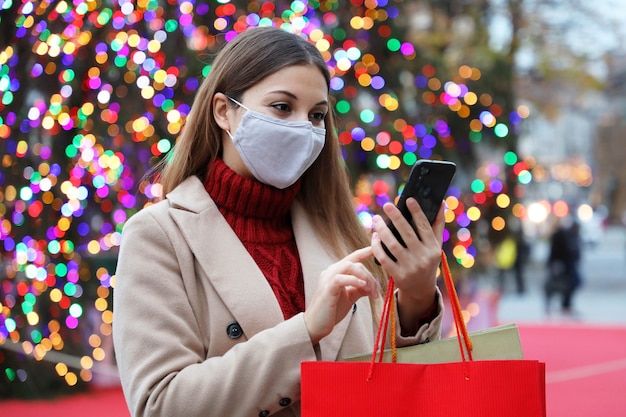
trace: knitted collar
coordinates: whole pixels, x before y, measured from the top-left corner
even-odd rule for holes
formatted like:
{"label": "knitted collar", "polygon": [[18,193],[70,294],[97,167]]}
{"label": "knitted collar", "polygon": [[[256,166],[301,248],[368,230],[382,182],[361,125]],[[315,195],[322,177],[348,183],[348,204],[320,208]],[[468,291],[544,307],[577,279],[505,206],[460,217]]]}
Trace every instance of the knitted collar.
{"label": "knitted collar", "polygon": [[208,193],[223,213],[228,212],[238,216],[249,217],[266,220],[280,218],[289,214],[293,201],[301,186],[300,180],[286,189],[279,189],[262,183],[252,178],[243,177],[231,169],[223,160],[218,158],[213,162],[204,184]]}

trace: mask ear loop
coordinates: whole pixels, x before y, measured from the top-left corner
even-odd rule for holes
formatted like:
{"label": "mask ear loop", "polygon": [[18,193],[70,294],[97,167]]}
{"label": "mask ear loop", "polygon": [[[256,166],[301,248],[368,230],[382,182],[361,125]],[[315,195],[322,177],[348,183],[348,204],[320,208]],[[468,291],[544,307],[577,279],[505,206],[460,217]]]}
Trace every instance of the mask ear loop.
{"label": "mask ear loop", "polygon": [[238,101],[233,98],[229,96],[226,96],[226,97],[239,106],[245,109],[245,110],[249,110],[248,108]]}
{"label": "mask ear loop", "polygon": [[[226,97],[238,106],[245,109],[245,110],[249,111],[249,109],[241,103],[233,98],[227,95],[225,95]],[[232,139],[230,140],[234,140],[234,136],[229,130],[225,130],[225,131],[229,136]]]}

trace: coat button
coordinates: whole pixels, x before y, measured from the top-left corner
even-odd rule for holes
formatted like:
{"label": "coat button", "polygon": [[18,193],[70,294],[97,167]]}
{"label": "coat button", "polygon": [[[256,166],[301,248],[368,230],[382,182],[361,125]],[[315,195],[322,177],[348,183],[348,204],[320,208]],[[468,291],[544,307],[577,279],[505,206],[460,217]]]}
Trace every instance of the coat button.
{"label": "coat button", "polygon": [[279,404],[282,407],[286,407],[291,404],[291,399],[286,397],[287,398],[284,398],[280,399]]}
{"label": "coat button", "polygon": [[259,413],[259,417],[266,417],[270,415],[270,412],[268,410],[264,410],[260,412]]}
{"label": "coat button", "polygon": [[226,331],[229,338],[236,339],[242,336],[243,332],[242,328],[240,327],[239,323],[236,322],[229,324]]}

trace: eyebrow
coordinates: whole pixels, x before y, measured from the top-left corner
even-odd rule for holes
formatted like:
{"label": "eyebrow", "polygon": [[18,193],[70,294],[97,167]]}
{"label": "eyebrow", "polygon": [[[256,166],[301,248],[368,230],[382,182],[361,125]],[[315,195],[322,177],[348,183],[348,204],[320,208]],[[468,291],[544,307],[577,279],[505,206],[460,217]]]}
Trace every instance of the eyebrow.
{"label": "eyebrow", "polygon": [[[291,97],[292,98],[297,100],[298,98],[296,95],[288,91],[282,90],[273,90],[275,91],[270,91],[270,93],[278,93],[286,95]],[[315,104],[318,105],[324,105],[329,106],[329,104],[328,100],[323,100]]]}

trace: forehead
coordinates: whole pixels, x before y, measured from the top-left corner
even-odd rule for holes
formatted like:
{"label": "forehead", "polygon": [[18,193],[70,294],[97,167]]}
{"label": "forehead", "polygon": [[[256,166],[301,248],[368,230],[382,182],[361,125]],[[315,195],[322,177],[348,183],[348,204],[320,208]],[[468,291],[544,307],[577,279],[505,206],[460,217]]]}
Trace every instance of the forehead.
{"label": "forehead", "polygon": [[306,96],[318,101],[327,99],[328,95],[328,87],[324,76],[318,67],[314,65],[293,65],[285,67],[266,77],[249,89],[250,92],[265,93],[273,91],[287,91],[297,96],[298,98]]}

